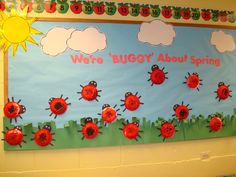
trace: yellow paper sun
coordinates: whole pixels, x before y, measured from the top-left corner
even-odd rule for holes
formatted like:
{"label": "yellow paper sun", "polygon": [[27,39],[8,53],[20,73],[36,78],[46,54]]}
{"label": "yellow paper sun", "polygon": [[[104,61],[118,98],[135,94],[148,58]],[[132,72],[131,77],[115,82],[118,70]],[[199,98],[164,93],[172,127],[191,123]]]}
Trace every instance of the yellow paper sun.
{"label": "yellow paper sun", "polygon": [[8,47],[12,47],[12,55],[15,56],[17,50],[19,45],[23,48],[25,52],[27,51],[26,42],[27,41],[32,43],[36,45],[38,45],[38,43],[30,36],[33,34],[42,34],[41,32],[31,26],[32,24],[35,20],[35,18],[32,18],[28,19],[27,16],[27,11],[28,7],[27,6],[24,10],[19,13],[17,13],[13,8],[9,15],[5,14],[4,12],[0,11],[0,47],[2,47],[4,51],[4,53],[10,48]]}

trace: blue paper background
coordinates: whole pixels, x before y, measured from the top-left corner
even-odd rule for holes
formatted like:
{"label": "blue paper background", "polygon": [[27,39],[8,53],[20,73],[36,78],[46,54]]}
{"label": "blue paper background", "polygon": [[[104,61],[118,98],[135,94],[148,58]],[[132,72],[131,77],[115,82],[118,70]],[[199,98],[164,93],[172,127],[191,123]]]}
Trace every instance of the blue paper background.
{"label": "blue paper background", "polygon": [[[28,44],[28,53],[19,50],[14,60],[9,55],[9,97],[14,96],[16,100],[21,99],[27,109],[23,120],[18,120],[19,124],[32,122],[35,125],[40,122],[53,120],[53,117],[49,117],[50,112],[44,109],[49,107],[48,103],[49,97],[58,97],[62,94],[69,97],[68,101],[72,104],[64,115],[60,116],[55,120],[58,127],[62,127],[68,120],[78,120],[86,116],[97,117],[97,113],[101,112],[102,105],[106,103],[111,105],[122,104],[120,100],[124,98],[124,94],[128,91],[134,92],[138,91],[142,96],[141,101],[145,103],[136,111],[132,112],[129,111],[121,112],[123,117],[130,119],[133,117],[146,117],[147,119],[154,120],[158,117],[169,119],[173,113],[173,105],[183,102],[191,105],[189,106],[194,109],[189,113],[196,115],[202,114],[206,116],[217,111],[232,114],[233,108],[235,108],[236,98],[235,92],[236,86],[236,82],[235,78],[236,72],[236,51],[222,54],[218,53],[214,46],[210,45],[211,32],[218,29],[185,27],[174,27],[176,31],[176,37],[172,45],[168,47],[164,46],[154,46],[142,43],[137,40],[137,35],[140,25],[122,24],[75,23],[63,22],[36,22],[33,26],[46,34],[48,30],[56,26],[84,29],[90,26],[94,26],[98,28],[107,35],[107,47],[105,50],[95,53],[94,56],[102,56],[104,60],[103,65],[95,64],[73,64],[70,58],[70,54],[81,54],[78,52],[68,50],[64,53],[56,57],[52,57],[43,53],[40,47]],[[189,56],[194,55],[200,57],[210,56],[213,57],[219,57],[221,61],[221,67],[217,68],[212,65],[202,65],[198,67],[190,63],[190,60],[183,64],[157,62],[156,57],[161,53],[167,53],[170,55],[182,56],[186,54]],[[151,63],[146,63],[113,64],[111,59],[108,54],[109,52],[118,54],[141,53],[146,54],[154,52],[155,54]],[[89,102],[77,99],[81,96],[76,93],[81,90],[80,85],[85,85],[92,80],[98,81],[98,89],[102,90],[99,102]],[[168,79],[163,85],[150,87],[151,83],[147,81],[149,77],[148,72],[153,64],[157,64],[161,67],[165,67],[168,72]],[[195,90],[190,90],[182,83],[187,72],[198,72],[203,82],[199,92]],[[225,101],[219,102],[215,99],[216,95],[214,92],[217,88],[217,84],[221,81],[230,84],[233,97]],[[226,32],[236,37],[236,31],[230,30],[223,30]],[[33,36],[38,42],[43,36]]]}

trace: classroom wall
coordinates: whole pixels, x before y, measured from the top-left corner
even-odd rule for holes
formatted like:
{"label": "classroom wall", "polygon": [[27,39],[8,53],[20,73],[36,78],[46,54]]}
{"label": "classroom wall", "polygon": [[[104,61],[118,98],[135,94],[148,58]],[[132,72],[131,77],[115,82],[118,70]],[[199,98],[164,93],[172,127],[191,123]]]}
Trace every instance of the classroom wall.
{"label": "classroom wall", "polygon": [[[73,149],[57,150],[33,151],[11,152],[5,152],[3,149],[3,143],[0,141],[0,177],[45,177],[49,176],[66,177],[142,177],[213,177],[218,175],[236,173],[236,137],[191,141],[184,142],[141,145],[111,147],[95,148]],[[186,6],[206,8],[226,9],[236,11],[236,4],[235,0],[229,0],[225,1],[219,0],[180,0],[156,1],[153,0],[149,3],[169,4],[178,6]],[[4,105],[4,75],[3,71],[4,61],[3,53],[0,52],[0,113],[0,117],[3,117],[2,109]],[[0,122],[0,130],[4,130],[3,129],[2,120]],[[146,2],[140,0],[135,2]]]}

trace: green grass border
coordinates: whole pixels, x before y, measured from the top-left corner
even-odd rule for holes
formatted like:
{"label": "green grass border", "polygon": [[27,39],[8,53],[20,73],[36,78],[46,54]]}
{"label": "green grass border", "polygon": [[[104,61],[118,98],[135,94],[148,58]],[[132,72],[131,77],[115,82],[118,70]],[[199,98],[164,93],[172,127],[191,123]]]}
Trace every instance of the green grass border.
{"label": "green grass border", "polygon": [[[159,136],[160,132],[157,128],[161,126],[161,125],[164,120],[163,118],[158,118],[155,122],[151,122],[151,121],[145,118],[137,119],[139,118],[133,118],[133,121],[140,121],[140,130],[145,131],[140,133],[141,137],[138,141],[128,139],[124,137],[122,132],[118,129],[123,127],[122,122],[126,119],[120,118],[115,122],[107,126],[109,127],[102,126],[102,135],[99,134],[97,138],[90,140],[86,139],[82,140],[82,134],[77,131],[81,129],[80,124],[73,120],[68,121],[64,126],[64,128],[56,128],[55,122],[51,121],[51,122],[38,123],[41,126],[46,123],[50,123],[52,127],[52,132],[56,132],[53,137],[57,141],[53,142],[54,146],[41,147],[35,144],[35,142],[30,140],[33,136],[32,131],[36,132],[38,128],[34,127],[30,124],[21,125],[23,131],[27,136],[23,139],[27,141],[26,145],[23,143],[21,148],[18,146],[11,146],[5,142],[4,145],[4,149],[7,151],[24,150],[32,150],[53,149],[76,148],[93,147],[112,146],[129,145],[140,144],[163,143],[163,136]],[[220,114],[224,121],[224,127],[218,132],[210,132],[208,126],[208,119],[202,115],[196,116],[192,115],[191,119],[179,122],[174,118],[167,120],[172,121],[178,131],[171,139],[166,139],[164,142],[173,142],[191,140],[207,139],[212,138],[225,137],[232,136],[236,136],[236,110],[235,108],[232,116],[228,115],[224,116],[221,112]],[[4,117],[4,128],[6,131],[6,127],[14,127],[10,123],[8,118]],[[99,119],[93,119],[96,121]],[[81,118],[81,123],[83,120]],[[100,123],[103,125],[103,122]]]}

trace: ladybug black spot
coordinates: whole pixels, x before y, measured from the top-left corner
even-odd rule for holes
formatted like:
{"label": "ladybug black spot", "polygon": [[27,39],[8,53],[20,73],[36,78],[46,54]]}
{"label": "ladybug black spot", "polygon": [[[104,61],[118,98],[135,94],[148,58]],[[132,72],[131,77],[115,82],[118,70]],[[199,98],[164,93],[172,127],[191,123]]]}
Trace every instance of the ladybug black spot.
{"label": "ladybug black spot", "polygon": [[54,106],[54,108],[58,110],[62,108],[64,106],[59,102],[57,102]]}
{"label": "ladybug black spot", "polygon": [[181,110],[180,112],[180,116],[183,117],[185,116],[186,112],[185,110]]}
{"label": "ladybug black spot", "polygon": [[13,105],[9,107],[8,110],[9,113],[13,113],[14,111],[15,110]]}
{"label": "ladybug black spot", "polygon": [[43,134],[40,134],[39,139],[41,142],[46,140],[46,136],[47,137],[45,133],[41,133]]}
{"label": "ladybug black spot", "polygon": [[94,134],[94,129],[92,128],[87,128],[86,131],[86,133],[90,136]]}

